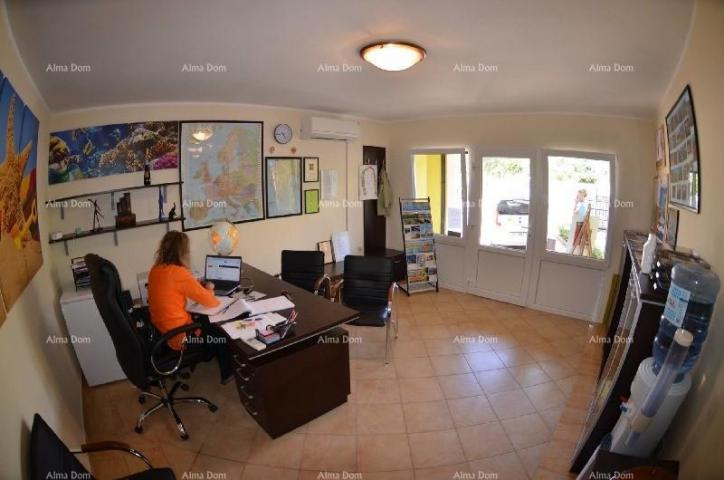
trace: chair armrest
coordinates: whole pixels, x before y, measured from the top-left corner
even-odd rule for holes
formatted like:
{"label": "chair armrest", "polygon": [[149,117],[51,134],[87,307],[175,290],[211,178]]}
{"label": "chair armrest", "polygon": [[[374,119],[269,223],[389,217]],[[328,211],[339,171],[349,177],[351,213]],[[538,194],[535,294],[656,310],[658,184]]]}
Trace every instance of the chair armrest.
{"label": "chair armrest", "polygon": [[130,447],[127,443],[115,441],[101,441],[81,445],[80,450],[70,451],[74,454],[83,453],[89,453],[114,450],[117,451],[122,451],[132,455],[145,463],[149,470],[153,468],[153,466],[145,455],[141,452]]}
{"label": "chair armrest", "polygon": [[327,284],[327,298],[330,294],[329,290],[331,286],[331,279],[327,274],[323,274],[322,276],[317,279],[314,285],[313,290],[313,294],[317,295],[322,285]]}
{"label": "chair armrest", "polygon": [[167,332],[156,341],[151,351],[150,358],[153,369],[160,375],[166,376],[175,373],[180,366],[183,358],[183,350],[180,351],[178,362],[172,370],[165,372],[160,371],[157,367],[154,360],[154,356],[159,348],[169,340],[179,334],[195,330],[201,328],[201,324],[197,323],[193,323],[185,325],[173,329]]}
{"label": "chair armrest", "polygon": [[398,289],[398,284],[394,281],[390,286],[388,290],[388,294],[387,311],[389,313],[391,313],[393,309],[393,303],[395,295]]}

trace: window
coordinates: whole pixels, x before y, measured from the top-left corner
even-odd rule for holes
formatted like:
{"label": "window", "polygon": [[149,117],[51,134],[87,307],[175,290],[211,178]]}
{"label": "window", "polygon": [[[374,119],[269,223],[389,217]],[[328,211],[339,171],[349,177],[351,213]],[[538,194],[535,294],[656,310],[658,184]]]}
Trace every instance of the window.
{"label": "window", "polygon": [[530,159],[513,157],[482,157],[482,201],[480,210],[481,214],[480,245],[520,250],[526,250],[529,227],[530,193]]}
{"label": "window", "polygon": [[546,247],[547,251],[604,260],[606,254],[611,198],[611,161],[605,159],[570,156],[548,155],[548,205]]}
{"label": "window", "polygon": [[416,198],[430,197],[433,225],[433,230],[435,234],[457,237],[463,237],[463,204],[464,186],[462,162],[462,153],[426,153],[426,154],[413,154],[414,194]]}

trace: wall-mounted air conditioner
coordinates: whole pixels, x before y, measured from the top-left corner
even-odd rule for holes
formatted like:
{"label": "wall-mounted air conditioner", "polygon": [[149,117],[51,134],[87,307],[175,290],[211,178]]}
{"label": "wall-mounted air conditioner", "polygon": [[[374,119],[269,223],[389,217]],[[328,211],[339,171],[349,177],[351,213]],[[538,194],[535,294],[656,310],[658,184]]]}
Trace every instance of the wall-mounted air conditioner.
{"label": "wall-mounted air conditioner", "polygon": [[355,121],[330,118],[313,116],[307,116],[302,119],[300,137],[304,139],[320,139],[343,140],[353,140],[359,138],[360,132],[359,123]]}

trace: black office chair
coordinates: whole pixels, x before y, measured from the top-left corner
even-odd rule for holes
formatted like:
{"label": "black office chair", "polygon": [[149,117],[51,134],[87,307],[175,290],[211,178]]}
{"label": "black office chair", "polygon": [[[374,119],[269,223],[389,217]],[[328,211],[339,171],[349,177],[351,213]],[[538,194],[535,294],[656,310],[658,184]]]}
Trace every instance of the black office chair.
{"label": "black office chair", "polygon": [[[87,254],[85,259],[90,275],[92,293],[100,314],[113,342],[119,364],[129,380],[140,390],[139,403],[144,404],[147,397],[159,402],[140,415],[135,426],[136,433],[143,433],[143,422],[148,416],[165,407],[174,419],[181,438],[188,439],[188,434],[181,419],[174,409],[175,403],[199,403],[207,406],[212,413],[219,408],[204,397],[174,397],[179,387],[187,391],[188,385],[176,380],[169,392],[166,387],[165,382],[170,376],[173,380],[182,370],[191,369],[198,363],[211,360],[213,355],[199,350],[187,351],[174,351],[167,346],[167,341],[179,334],[187,334],[201,327],[197,322],[173,329],[158,338],[149,339],[136,328],[121,298],[121,282],[116,268],[111,262],[94,254]],[[160,395],[149,391],[152,387],[160,389]]]}
{"label": "black office chair", "polygon": [[110,441],[96,442],[82,445],[78,451],[71,451],[47,424],[40,415],[36,413],[33,420],[30,442],[30,480],[45,480],[51,478],[95,479],[76,458],[74,454],[83,453],[89,453],[114,450],[126,452],[141,460],[148,466],[147,470],[122,478],[130,480],[175,480],[175,476],[171,468],[153,468],[148,459],[140,452],[121,442]]}
{"label": "black office chair", "polygon": [[342,300],[345,305],[360,312],[359,318],[350,323],[363,326],[386,326],[385,351],[385,363],[389,363],[390,337],[390,326],[394,328],[394,339],[398,337],[398,325],[396,313],[393,307],[398,285],[393,279],[393,264],[390,259],[381,257],[370,257],[349,255],[345,257],[344,270],[344,277],[342,287]]}
{"label": "black office chair", "polygon": [[280,275],[281,279],[301,288],[316,294],[320,294],[328,298],[330,290],[330,280],[328,276],[324,274],[324,256],[323,252],[317,251],[301,251],[283,250],[281,255],[282,271]]}

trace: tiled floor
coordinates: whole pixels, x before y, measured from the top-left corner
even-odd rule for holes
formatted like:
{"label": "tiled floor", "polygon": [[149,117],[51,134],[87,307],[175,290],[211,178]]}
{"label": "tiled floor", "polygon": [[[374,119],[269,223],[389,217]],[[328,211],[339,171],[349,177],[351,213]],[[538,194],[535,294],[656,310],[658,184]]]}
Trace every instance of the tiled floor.
{"label": "tiled floor", "polygon": [[[180,478],[280,479],[441,480],[456,478],[541,479],[570,478],[566,471],[581,426],[597,372],[600,349],[587,341],[597,329],[588,323],[450,291],[407,297],[401,294],[396,300],[400,329],[391,365],[383,366],[384,329],[348,326],[351,337],[358,341],[350,345],[352,390],[348,403],[278,439],[272,441],[240,406],[233,384],[220,386],[215,364],[202,365],[192,376],[190,393],[204,395],[221,406],[215,414],[202,407],[181,405],[178,409],[191,435],[188,441],[179,440],[170,417],[161,411],[147,420],[143,435],[133,433],[134,422],[143,407],[137,403],[135,392],[126,381],[85,390],[85,411],[88,440],[112,439],[125,441],[147,454],[155,465],[172,467]],[[103,454],[91,458],[94,470],[100,478],[114,478],[142,469],[142,464],[119,453]]]}

